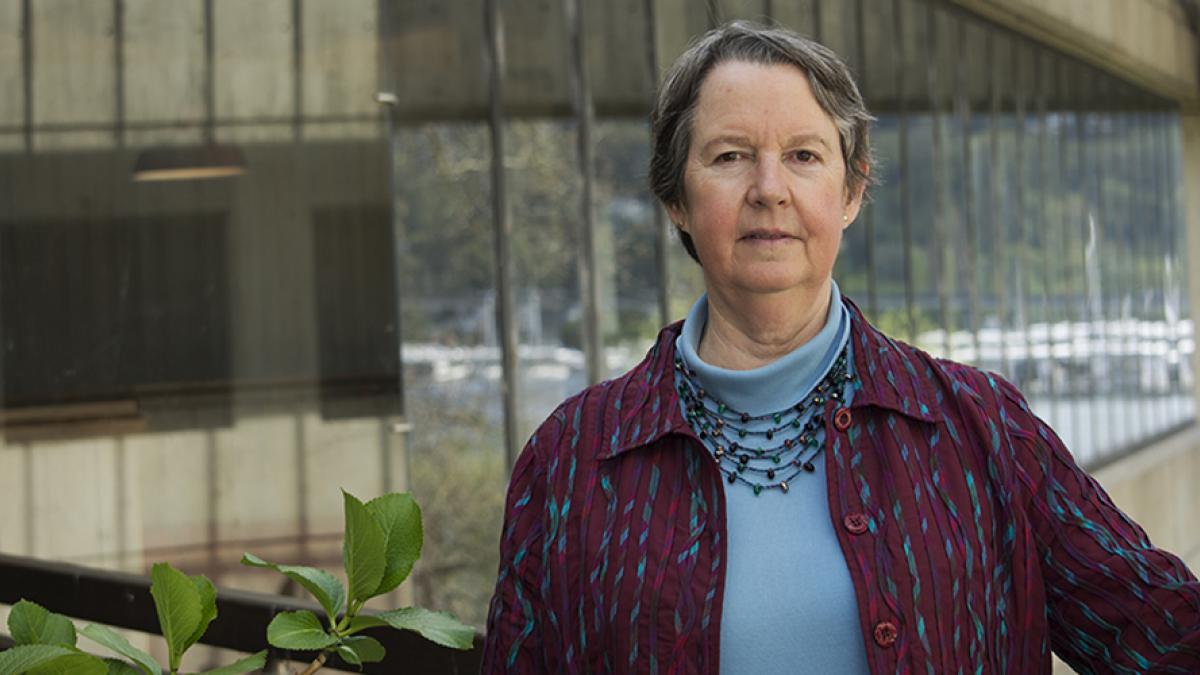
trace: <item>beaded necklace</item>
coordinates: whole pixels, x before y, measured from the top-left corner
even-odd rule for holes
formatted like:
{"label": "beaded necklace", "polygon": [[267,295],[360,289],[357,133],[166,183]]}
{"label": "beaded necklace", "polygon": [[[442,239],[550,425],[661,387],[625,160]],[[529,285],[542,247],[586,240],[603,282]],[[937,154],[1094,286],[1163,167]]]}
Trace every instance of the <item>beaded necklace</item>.
{"label": "beaded necklace", "polygon": [[786,408],[756,416],[735,409],[706,391],[698,381],[696,373],[677,355],[674,366],[681,376],[678,390],[683,402],[688,423],[710,451],[730,484],[742,482],[750,486],[757,496],[765,489],[778,489],[787,494],[793,479],[802,473],[815,471],[814,460],[823,449],[818,432],[823,428],[824,418],[823,406],[826,400],[840,400],[846,384],[854,379],[848,371],[848,350],[844,345],[833,364],[816,386],[796,403]]}

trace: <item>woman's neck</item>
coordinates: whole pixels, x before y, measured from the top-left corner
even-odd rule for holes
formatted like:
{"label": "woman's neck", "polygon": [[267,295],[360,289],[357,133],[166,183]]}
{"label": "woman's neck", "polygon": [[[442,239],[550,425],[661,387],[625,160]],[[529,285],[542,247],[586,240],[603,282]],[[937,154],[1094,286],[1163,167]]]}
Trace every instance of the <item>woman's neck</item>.
{"label": "woman's neck", "polygon": [[732,370],[747,370],[764,366],[791,352],[813,338],[825,326],[830,308],[831,282],[827,281],[820,290],[800,298],[787,298],[781,295],[747,297],[734,297],[710,290],[708,294],[708,320],[697,351],[699,357],[708,364]]}

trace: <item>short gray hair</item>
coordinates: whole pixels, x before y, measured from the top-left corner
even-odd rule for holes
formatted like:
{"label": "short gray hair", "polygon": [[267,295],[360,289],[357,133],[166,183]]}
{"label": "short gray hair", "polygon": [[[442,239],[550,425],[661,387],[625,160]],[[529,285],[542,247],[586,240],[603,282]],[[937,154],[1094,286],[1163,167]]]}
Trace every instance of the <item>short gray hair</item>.
{"label": "short gray hair", "polygon": [[[701,36],[678,58],[667,72],[660,86],[651,118],[652,138],[649,178],[651,190],[665,206],[683,205],[684,199],[684,175],[701,85],[711,70],[723,62],[738,61],[768,65],[793,65],[806,74],[817,103],[832,119],[838,131],[842,156],[846,169],[846,188],[852,194],[864,188],[871,182],[869,168],[874,163],[868,134],[874,118],[868,111],[847,66],[833,51],[788,29],[764,26],[737,20],[714,29]],[[680,230],[680,236],[690,256],[699,262],[691,237]]]}

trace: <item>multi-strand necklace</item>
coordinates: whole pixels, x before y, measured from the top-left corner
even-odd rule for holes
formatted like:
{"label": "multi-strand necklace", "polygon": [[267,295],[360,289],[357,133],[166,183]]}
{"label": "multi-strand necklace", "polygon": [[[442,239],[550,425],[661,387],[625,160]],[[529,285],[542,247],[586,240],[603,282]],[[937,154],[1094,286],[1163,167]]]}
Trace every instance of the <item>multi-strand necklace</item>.
{"label": "multi-strand necklace", "polygon": [[705,390],[699,382],[695,371],[676,355],[675,366],[680,375],[678,387],[689,425],[709,449],[729,483],[741,482],[750,486],[758,496],[765,489],[778,489],[787,494],[795,476],[815,471],[814,459],[821,453],[825,401],[841,401],[845,387],[853,378],[848,369],[847,347],[843,347],[832,365],[815,387],[796,403],[786,408],[759,415],[737,410]]}

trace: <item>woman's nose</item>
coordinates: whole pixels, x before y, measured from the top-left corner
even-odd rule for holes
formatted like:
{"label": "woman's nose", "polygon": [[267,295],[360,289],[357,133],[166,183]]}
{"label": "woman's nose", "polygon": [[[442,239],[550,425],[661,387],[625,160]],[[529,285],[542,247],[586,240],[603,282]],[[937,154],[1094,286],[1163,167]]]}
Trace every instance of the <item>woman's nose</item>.
{"label": "woman's nose", "polygon": [[764,207],[784,206],[788,203],[789,193],[783,174],[784,168],[778,158],[764,157],[758,160],[755,166],[753,180],[747,195],[750,202],[755,206]]}

